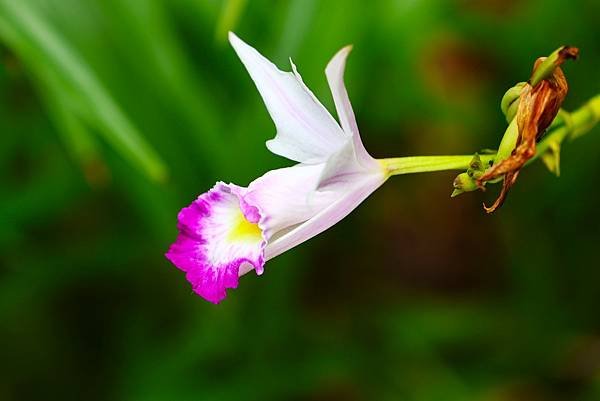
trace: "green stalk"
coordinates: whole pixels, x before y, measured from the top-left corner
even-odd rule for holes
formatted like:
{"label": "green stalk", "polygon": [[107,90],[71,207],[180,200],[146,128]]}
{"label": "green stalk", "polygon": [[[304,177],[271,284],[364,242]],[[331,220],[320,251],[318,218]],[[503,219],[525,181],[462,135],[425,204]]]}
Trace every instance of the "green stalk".
{"label": "green stalk", "polygon": [[551,144],[556,142],[560,143],[569,136],[572,141],[591,130],[600,120],[600,95],[596,95],[581,107],[570,114],[570,122],[553,130],[537,145],[534,159],[538,157],[548,150]]}
{"label": "green stalk", "polygon": [[[378,160],[382,165],[386,172],[387,176],[427,172],[454,170],[466,170],[473,158],[473,154],[469,155],[432,156],[416,156],[392,158],[380,159]],[[495,153],[480,156],[483,163],[486,164],[495,158]]]}
{"label": "green stalk", "polygon": [[[388,177],[395,175],[452,170],[467,170],[473,158],[473,154],[468,155],[432,156],[416,156],[391,158],[378,159]],[[573,140],[586,133],[594,127],[600,120],[600,95],[596,95],[584,105],[570,114],[569,124],[563,125],[552,130],[541,142],[537,144],[537,150],[533,160],[546,152],[554,142],[561,142],[569,135]],[[496,157],[496,153],[480,155],[482,163],[486,165]]]}

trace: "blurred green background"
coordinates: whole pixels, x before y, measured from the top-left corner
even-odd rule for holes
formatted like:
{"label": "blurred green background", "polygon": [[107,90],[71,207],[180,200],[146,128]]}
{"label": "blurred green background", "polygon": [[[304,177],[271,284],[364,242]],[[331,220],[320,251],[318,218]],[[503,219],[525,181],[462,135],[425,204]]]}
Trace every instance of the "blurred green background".
{"label": "blurred green background", "polygon": [[483,400],[600,400],[600,271],[598,262],[600,183],[600,128],[563,147],[560,180],[538,163],[523,171],[502,210],[485,217],[480,202],[493,200],[497,189],[449,199],[454,172],[394,177],[345,220],[322,235],[269,262],[262,278],[249,273],[223,303],[215,307],[193,294],[183,275],[162,256],[176,236],[176,213],[220,179],[244,185],[269,169],[291,164],[264,149],[275,129],[249,76],[226,41],[226,31],[233,30],[285,70],[292,55],[309,87],[333,110],[323,71],[330,57],[343,45],[354,43],[345,77],[365,144],[375,157],[427,154],[463,154],[496,146],[506,125],[498,106],[505,89],[528,77],[534,60],[565,43],[581,47],[581,59],[564,67],[571,88],[564,107],[572,110],[600,91],[600,3],[596,0],[400,0],[368,1],[353,0],[227,1],[205,0],[0,0],[0,400]]}

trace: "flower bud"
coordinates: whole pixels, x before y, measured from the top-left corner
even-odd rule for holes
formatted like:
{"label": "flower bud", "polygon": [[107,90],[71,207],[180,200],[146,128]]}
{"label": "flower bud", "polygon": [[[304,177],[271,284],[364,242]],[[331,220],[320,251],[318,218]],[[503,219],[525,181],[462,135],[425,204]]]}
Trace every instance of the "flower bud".
{"label": "flower bud", "polygon": [[[501,193],[491,207],[484,206],[487,213],[491,213],[501,205],[518,177],[520,169],[536,154],[536,144],[543,136],[556,117],[563,101],[568,91],[568,84],[560,66],[566,59],[578,57],[578,48],[563,46],[555,51],[548,57],[541,57],[536,60],[530,80],[522,85],[518,101],[512,99],[516,90],[512,89],[506,93],[501,105],[507,116],[511,118],[509,126],[503,138],[497,157],[497,162],[481,176],[477,180],[480,186],[485,182],[504,177],[504,181]],[[559,170],[559,149],[555,150],[545,157],[545,162],[552,171],[558,174]],[[516,115],[511,117],[511,103],[518,103]],[[516,139],[509,156],[506,157],[513,139]]]}
{"label": "flower bud", "polygon": [[516,114],[518,108],[520,95],[522,90],[526,83],[527,82],[520,82],[506,91],[501,101],[501,108],[502,112],[505,116],[508,124],[510,123]]}
{"label": "flower bud", "polygon": [[485,167],[478,154],[476,153],[473,158],[469,164],[469,168],[467,170],[467,174],[470,178],[477,179],[484,173],[486,167]]}
{"label": "flower bud", "polygon": [[453,184],[454,189],[450,197],[454,197],[464,192],[471,192],[476,190],[479,188],[477,184],[476,179],[473,178],[466,172],[460,174],[454,179]]}

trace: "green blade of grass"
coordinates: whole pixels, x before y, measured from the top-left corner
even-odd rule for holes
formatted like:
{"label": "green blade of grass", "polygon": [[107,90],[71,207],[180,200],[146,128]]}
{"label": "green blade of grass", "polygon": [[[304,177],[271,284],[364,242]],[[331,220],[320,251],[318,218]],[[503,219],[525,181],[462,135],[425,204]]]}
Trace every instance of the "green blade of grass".
{"label": "green blade of grass", "polygon": [[98,153],[94,139],[89,131],[71,111],[67,99],[70,94],[65,92],[65,85],[55,75],[48,73],[48,70],[40,68],[39,64],[35,63],[35,53],[30,46],[26,46],[24,41],[20,39],[18,31],[4,20],[0,19],[0,36],[8,43],[21,45],[17,46],[20,53],[20,58],[30,69],[39,90],[40,96],[59,131],[66,147],[74,158],[84,168],[91,160],[99,158]]}
{"label": "green blade of grass", "polygon": [[50,69],[77,90],[85,103],[84,107],[90,112],[91,121],[96,123],[99,131],[116,151],[155,181],[163,181],[167,174],[166,166],[151,146],[143,137],[123,112],[87,65],[60,35],[56,32],[25,3],[20,1],[0,0],[0,8],[3,12],[5,19],[2,24],[13,28],[11,37],[5,39],[20,54],[25,48],[35,56],[28,58],[29,62],[38,64],[38,68]]}
{"label": "green blade of grass", "polygon": [[209,79],[202,77],[201,71],[194,70],[192,63],[177,40],[176,33],[168,14],[166,3],[159,1],[132,0],[125,2],[118,0],[104,0],[102,5],[111,18],[110,30],[116,41],[121,37],[126,37],[117,44],[125,49],[132,46],[136,49],[135,53],[124,51],[124,57],[133,65],[137,65],[140,59],[144,59],[144,70],[145,78],[162,97],[156,101],[165,103],[167,108],[174,104],[178,106],[174,110],[183,127],[181,133],[188,136],[193,142],[193,146],[202,152],[204,165],[218,171],[227,171],[227,163],[228,153],[226,149],[227,137],[222,133],[226,131],[216,101],[210,93],[215,90],[215,84],[209,84]]}
{"label": "green blade of grass", "polygon": [[223,4],[215,31],[215,39],[221,43],[227,43],[227,33],[234,30],[246,6],[247,0],[226,0]]}

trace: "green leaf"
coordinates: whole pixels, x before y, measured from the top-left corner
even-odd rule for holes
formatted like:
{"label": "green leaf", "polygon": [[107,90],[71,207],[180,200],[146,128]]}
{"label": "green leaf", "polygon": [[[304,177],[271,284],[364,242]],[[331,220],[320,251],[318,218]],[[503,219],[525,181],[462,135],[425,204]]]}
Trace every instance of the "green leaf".
{"label": "green leaf", "polygon": [[223,4],[220,16],[216,27],[215,36],[218,41],[223,43],[227,41],[227,32],[234,30],[246,6],[247,0],[225,0]]}
{"label": "green leaf", "polygon": [[138,131],[100,82],[94,73],[62,36],[36,14],[32,7],[21,1],[0,0],[0,6],[4,19],[0,19],[0,34],[4,39],[29,65],[34,72],[41,69],[48,70],[55,74],[75,91],[82,103],[80,112],[85,109],[89,114],[80,116],[87,122],[94,124],[110,145],[127,160],[153,180],[162,181],[168,176],[166,166],[152,147]]}

